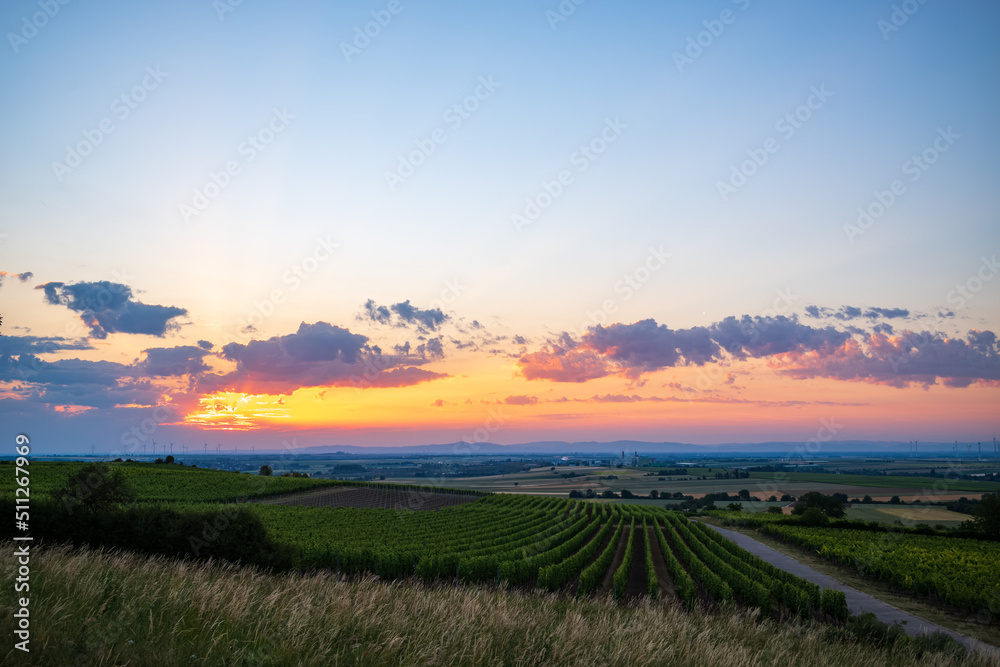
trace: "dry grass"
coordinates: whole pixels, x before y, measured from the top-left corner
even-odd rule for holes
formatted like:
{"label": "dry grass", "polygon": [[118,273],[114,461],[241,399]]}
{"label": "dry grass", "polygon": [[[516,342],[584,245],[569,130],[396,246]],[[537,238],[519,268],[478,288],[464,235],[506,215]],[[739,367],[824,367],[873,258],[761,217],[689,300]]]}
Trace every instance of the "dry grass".
{"label": "dry grass", "polygon": [[[694,665],[738,667],[744,665],[990,665],[980,657],[955,658],[940,654],[917,656],[908,649],[893,653],[870,646],[826,641],[822,625],[778,624],[741,609],[688,614],[671,604],[648,604],[623,609],[605,601],[580,601],[482,588],[380,582],[372,578],[347,582],[316,575],[265,575],[253,569],[191,563],[112,552],[52,548],[33,551],[31,582],[32,652],[29,659],[12,649],[11,596],[3,598],[4,664],[87,665],[342,665],[365,664],[424,665]],[[3,568],[3,589],[13,590],[12,568]],[[8,541],[0,547],[7,554],[14,550]]]}

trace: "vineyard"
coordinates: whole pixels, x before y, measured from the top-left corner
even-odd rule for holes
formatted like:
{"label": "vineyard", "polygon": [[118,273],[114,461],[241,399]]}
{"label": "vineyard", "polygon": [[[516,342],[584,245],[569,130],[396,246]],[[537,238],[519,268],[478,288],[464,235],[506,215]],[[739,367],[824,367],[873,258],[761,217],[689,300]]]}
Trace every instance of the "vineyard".
{"label": "vineyard", "polygon": [[795,615],[807,618],[846,618],[847,610],[843,593],[820,588],[776,568],[740,548],[701,523],[691,522],[684,515],[649,506],[607,505],[532,496],[495,495],[435,512],[388,511],[384,509],[315,507],[266,504],[252,505],[272,536],[295,549],[301,569],[327,569],[347,574],[372,573],[388,579],[414,576],[424,580],[451,580],[532,588],[578,596],[610,592],[616,599],[646,596],[659,597],[666,590],[688,608],[700,603],[738,603],[777,616]]}
{"label": "vineyard", "polygon": [[403,510],[420,510],[431,511],[475,501],[483,495],[477,492],[458,490],[439,490],[390,484],[349,485],[345,484],[334,487],[325,487],[284,495],[268,497],[257,501],[266,504],[291,506],[361,508]]}
{"label": "vineyard", "polygon": [[784,541],[816,551],[822,557],[853,568],[890,586],[918,596],[930,598],[969,612],[995,607],[1000,599],[1000,543],[986,541],[895,533],[877,533],[853,530],[813,528],[772,524],[764,524],[761,530]]}

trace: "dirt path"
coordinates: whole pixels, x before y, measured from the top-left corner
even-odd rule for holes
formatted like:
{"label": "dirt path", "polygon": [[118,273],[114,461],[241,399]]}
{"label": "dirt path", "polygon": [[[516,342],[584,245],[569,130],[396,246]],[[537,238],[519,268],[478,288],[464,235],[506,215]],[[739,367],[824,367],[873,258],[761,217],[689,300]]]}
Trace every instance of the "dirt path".
{"label": "dirt path", "polygon": [[641,524],[637,524],[634,531],[633,557],[625,590],[622,596],[623,600],[635,599],[646,595],[645,549],[643,533]]}
{"label": "dirt path", "polygon": [[666,566],[658,541],[654,526],[648,526],[647,529],[650,539],[650,547],[653,554],[654,567],[659,585],[659,599],[675,599],[676,595],[672,580]]}
{"label": "dirt path", "polygon": [[852,614],[871,612],[881,621],[889,624],[904,623],[903,628],[910,635],[938,632],[946,633],[954,638],[970,650],[979,651],[1000,659],[1000,649],[953,631],[947,629],[906,612],[855,589],[796,560],[744,534],[707,524],[711,528],[734,542],[739,546],[777,567],[822,587],[843,591],[846,595],[848,607]]}
{"label": "dirt path", "polygon": [[580,577],[583,571],[599,558],[610,541],[613,538],[615,530],[617,526],[613,526],[609,531],[607,536],[603,539],[601,544],[594,556],[592,556],[575,577],[572,582],[570,589],[573,595],[575,596],[579,587]]}
{"label": "dirt path", "polygon": [[629,526],[625,526],[622,532],[614,558],[605,575],[600,586],[599,590],[602,594],[613,590],[613,575],[622,561],[627,544],[627,540],[631,529]]}

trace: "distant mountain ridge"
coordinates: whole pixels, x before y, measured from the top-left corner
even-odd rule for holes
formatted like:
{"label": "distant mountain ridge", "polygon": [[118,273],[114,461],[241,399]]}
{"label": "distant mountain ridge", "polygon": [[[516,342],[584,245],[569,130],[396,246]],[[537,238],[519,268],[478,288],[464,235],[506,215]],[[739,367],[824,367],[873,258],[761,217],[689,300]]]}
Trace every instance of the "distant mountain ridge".
{"label": "distant mountain ridge", "polygon": [[[593,455],[609,455],[620,456],[623,450],[627,458],[636,452],[641,455],[664,454],[696,457],[726,454],[747,454],[797,458],[814,458],[834,454],[887,455],[900,456],[912,453],[910,443],[887,441],[833,441],[820,444],[817,450],[816,443],[792,442],[728,443],[712,445],[700,445],[672,442],[623,441],[593,442],[540,441],[505,445],[490,443],[470,443],[461,441],[452,443],[404,446],[372,446],[326,445],[302,447],[294,450],[302,454],[332,454],[337,452],[374,455],[508,456],[525,454],[550,456]],[[919,443],[919,455],[924,456],[936,453],[950,455],[954,449],[951,443]],[[966,453],[960,448],[959,455]]]}

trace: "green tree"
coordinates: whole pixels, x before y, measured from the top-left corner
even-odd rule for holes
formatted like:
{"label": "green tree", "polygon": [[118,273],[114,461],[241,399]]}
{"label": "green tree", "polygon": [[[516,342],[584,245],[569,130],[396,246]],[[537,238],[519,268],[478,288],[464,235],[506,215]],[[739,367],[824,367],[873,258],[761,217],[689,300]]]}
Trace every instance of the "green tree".
{"label": "green tree", "polygon": [[738,495],[741,500],[750,501],[750,494],[749,490],[745,489],[741,489],[738,491]]}
{"label": "green tree", "polygon": [[85,466],[67,480],[66,484],[55,492],[55,498],[71,511],[78,506],[96,514],[107,511],[120,504],[131,502],[135,499],[135,493],[120,467],[113,468],[103,463],[92,463]]}
{"label": "green tree", "polygon": [[890,498],[890,504],[901,504],[901,500],[899,496],[895,495]]}
{"label": "green tree", "polygon": [[802,495],[796,503],[793,510],[793,514],[802,515],[809,509],[814,508],[819,510],[829,517],[840,518],[844,516],[845,512],[841,500],[831,496],[827,496],[818,492],[809,492]]}
{"label": "green tree", "polygon": [[271,476],[273,473],[273,468],[269,465],[266,464],[261,466],[259,470],[259,474],[263,476]]}
{"label": "green tree", "polygon": [[974,511],[975,518],[973,522],[975,526],[978,530],[994,537],[1000,537],[1000,493],[993,492],[983,494],[982,499]]}
{"label": "green tree", "polygon": [[743,504],[739,503],[732,502],[728,504],[726,509],[729,511],[739,512],[743,510],[742,505]]}
{"label": "green tree", "polygon": [[165,457],[164,462],[164,463],[168,464],[172,464],[175,463],[175,459],[173,455],[169,455]]}

